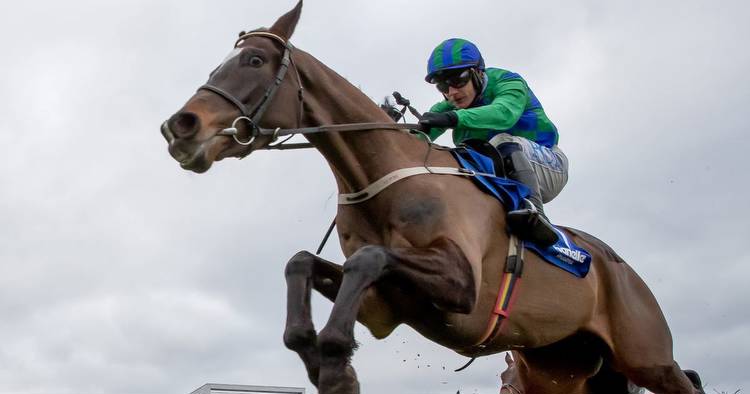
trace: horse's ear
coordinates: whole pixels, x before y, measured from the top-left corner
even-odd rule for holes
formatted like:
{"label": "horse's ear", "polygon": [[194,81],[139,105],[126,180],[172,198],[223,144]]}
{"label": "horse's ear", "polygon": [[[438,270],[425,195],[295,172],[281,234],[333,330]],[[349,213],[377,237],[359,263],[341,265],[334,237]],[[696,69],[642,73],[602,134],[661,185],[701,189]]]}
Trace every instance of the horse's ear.
{"label": "horse's ear", "polygon": [[299,0],[295,8],[279,18],[269,30],[273,33],[278,35],[288,41],[291,37],[299,20],[303,3],[303,0]]}
{"label": "horse's ear", "polygon": [[513,365],[514,364],[514,360],[512,358],[510,354],[510,352],[506,352],[505,359],[506,363],[509,367]]}

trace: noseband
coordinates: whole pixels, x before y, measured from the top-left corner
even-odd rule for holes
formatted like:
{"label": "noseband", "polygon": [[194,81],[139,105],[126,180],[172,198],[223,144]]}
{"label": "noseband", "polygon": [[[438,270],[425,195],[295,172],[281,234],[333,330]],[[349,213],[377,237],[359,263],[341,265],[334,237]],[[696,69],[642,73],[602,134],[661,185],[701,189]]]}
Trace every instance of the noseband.
{"label": "noseband", "polygon": [[[279,36],[269,32],[256,31],[247,33],[239,37],[234,46],[236,48],[248,38],[252,36],[260,36],[270,38],[282,44],[285,48],[279,69],[277,72],[275,80],[266,90],[264,95],[252,111],[240,100],[225,90],[209,83],[204,84],[197,90],[207,90],[219,95],[234,105],[240,111],[241,115],[234,120],[231,127],[222,130],[218,134],[232,136],[238,144],[245,145],[250,145],[260,133],[260,128],[258,124],[261,120],[271,101],[284,79],[291,63],[291,53],[293,46],[288,42]],[[246,121],[249,125],[251,129],[251,138],[247,141],[241,141],[237,136],[238,131],[236,127],[240,121]],[[298,96],[301,104],[302,100],[303,90],[299,74],[297,71],[297,76],[299,92]],[[301,119],[302,108],[300,104],[300,117]]]}

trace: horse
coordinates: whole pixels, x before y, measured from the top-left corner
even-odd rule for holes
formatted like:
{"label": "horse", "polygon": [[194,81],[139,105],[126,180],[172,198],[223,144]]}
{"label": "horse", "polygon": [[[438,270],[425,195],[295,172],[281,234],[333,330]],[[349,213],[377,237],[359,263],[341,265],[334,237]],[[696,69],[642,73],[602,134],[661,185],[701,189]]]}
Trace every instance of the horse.
{"label": "horse", "polygon": [[[204,174],[214,163],[228,157],[244,157],[260,149],[284,148],[274,143],[282,135],[302,134],[327,161],[341,196],[368,195],[352,204],[340,199],[335,222],[345,261],[340,265],[302,250],[288,261],[284,271],[287,287],[287,314],[283,343],[300,356],[310,380],[322,394],[359,394],[360,386],[350,358],[357,347],[352,329],[358,320],[378,339],[386,338],[397,326],[405,323],[430,340],[469,358],[513,350],[524,356],[528,367],[543,371],[548,360],[555,359],[558,344],[583,347],[593,337],[589,355],[620,375],[656,393],[700,394],[673,359],[671,334],[657,301],[642,279],[604,242],[580,230],[565,228],[567,236],[592,254],[591,270],[583,279],[575,277],[529,253],[513,311],[496,335],[486,337],[510,242],[505,220],[506,208],[464,176],[424,173],[398,180],[376,193],[364,192],[371,184],[401,169],[420,167],[458,167],[451,153],[399,128],[371,99],[312,55],[289,44],[301,14],[303,0],[269,27],[241,33],[231,54],[209,75],[208,81],[160,127],[172,157],[186,170]],[[310,296],[313,289],[334,303],[325,326],[317,332],[311,318]],[[582,393],[587,376],[581,375],[570,393]]]}

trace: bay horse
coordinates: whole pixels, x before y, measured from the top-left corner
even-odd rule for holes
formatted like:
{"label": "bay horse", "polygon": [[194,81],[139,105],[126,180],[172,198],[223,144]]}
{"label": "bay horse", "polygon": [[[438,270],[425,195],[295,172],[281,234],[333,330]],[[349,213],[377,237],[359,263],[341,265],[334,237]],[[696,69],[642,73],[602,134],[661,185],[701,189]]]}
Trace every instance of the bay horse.
{"label": "bay horse", "polygon": [[[579,230],[565,229],[572,240],[589,251],[593,259],[589,275],[580,280],[528,252],[522,281],[513,311],[498,334],[482,343],[494,305],[509,245],[504,207],[464,176],[422,174],[397,181],[368,200],[353,204],[339,204],[336,219],[337,231],[346,260],[341,266],[303,250],[292,257],[286,265],[287,317],[283,343],[302,357],[309,378],[322,394],[359,393],[359,384],[350,360],[356,345],[352,330],[357,320],[379,339],[387,337],[399,324],[407,324],[432,341],[471,358],[513,349],[526,358],[527,365],[543,370],[547,360],[554,358],[558,343],[589,349],[593,357],[628,379],[657,393],[698,393],[673,359],[671,332],[654,297],[640,277],[606,244]],[[360,191],[397,169],[431,166],[458,167],[453,155],[405,131],[395,131],[391,119],[368,97],[320,61],[289,43],[301,14],[302,0],[292,10],[279,18],[270,28],[242,33],[231,54],[210,75],[208,80],[161,128],[170,153],[183,169],[203,174],[217,161],[230,157],[244,157],[254,151],[270,147],[277,137],[300,132],[325,157],[341,195]],[[317,333],[311,318],[310,296],[313,288],[334,303],[326,325]],[[369,130],[350,131],[341,124],[373,123]],[[593,337],[596,346],[586,347]]]}

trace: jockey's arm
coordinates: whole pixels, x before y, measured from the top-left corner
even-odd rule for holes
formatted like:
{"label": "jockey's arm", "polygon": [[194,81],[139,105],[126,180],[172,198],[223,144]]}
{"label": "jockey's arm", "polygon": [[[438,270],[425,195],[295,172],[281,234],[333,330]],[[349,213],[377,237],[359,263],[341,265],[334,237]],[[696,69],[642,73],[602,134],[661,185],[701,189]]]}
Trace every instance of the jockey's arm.
{"label": "jockey's arm", "polygon": [[[429,112],[438,112],[440,113],[455,110],[455,107],[447,101],[442,101],[437,103],[431,107]],[[440,136],[448,129],[445,128],[431,128],[428,134],[431,141],[434,141]]]}
{"label": "jockey's arm", "polygon": [[494,87],[487,87],[496,91],[495,96],[492,102],[486,105],[472,108],[457,110],[459,128],[493,130],[507,130],[513,127],[518,121],[525,109],[529,98],[528,89],[522,80],[518,79],[499,81]]}

